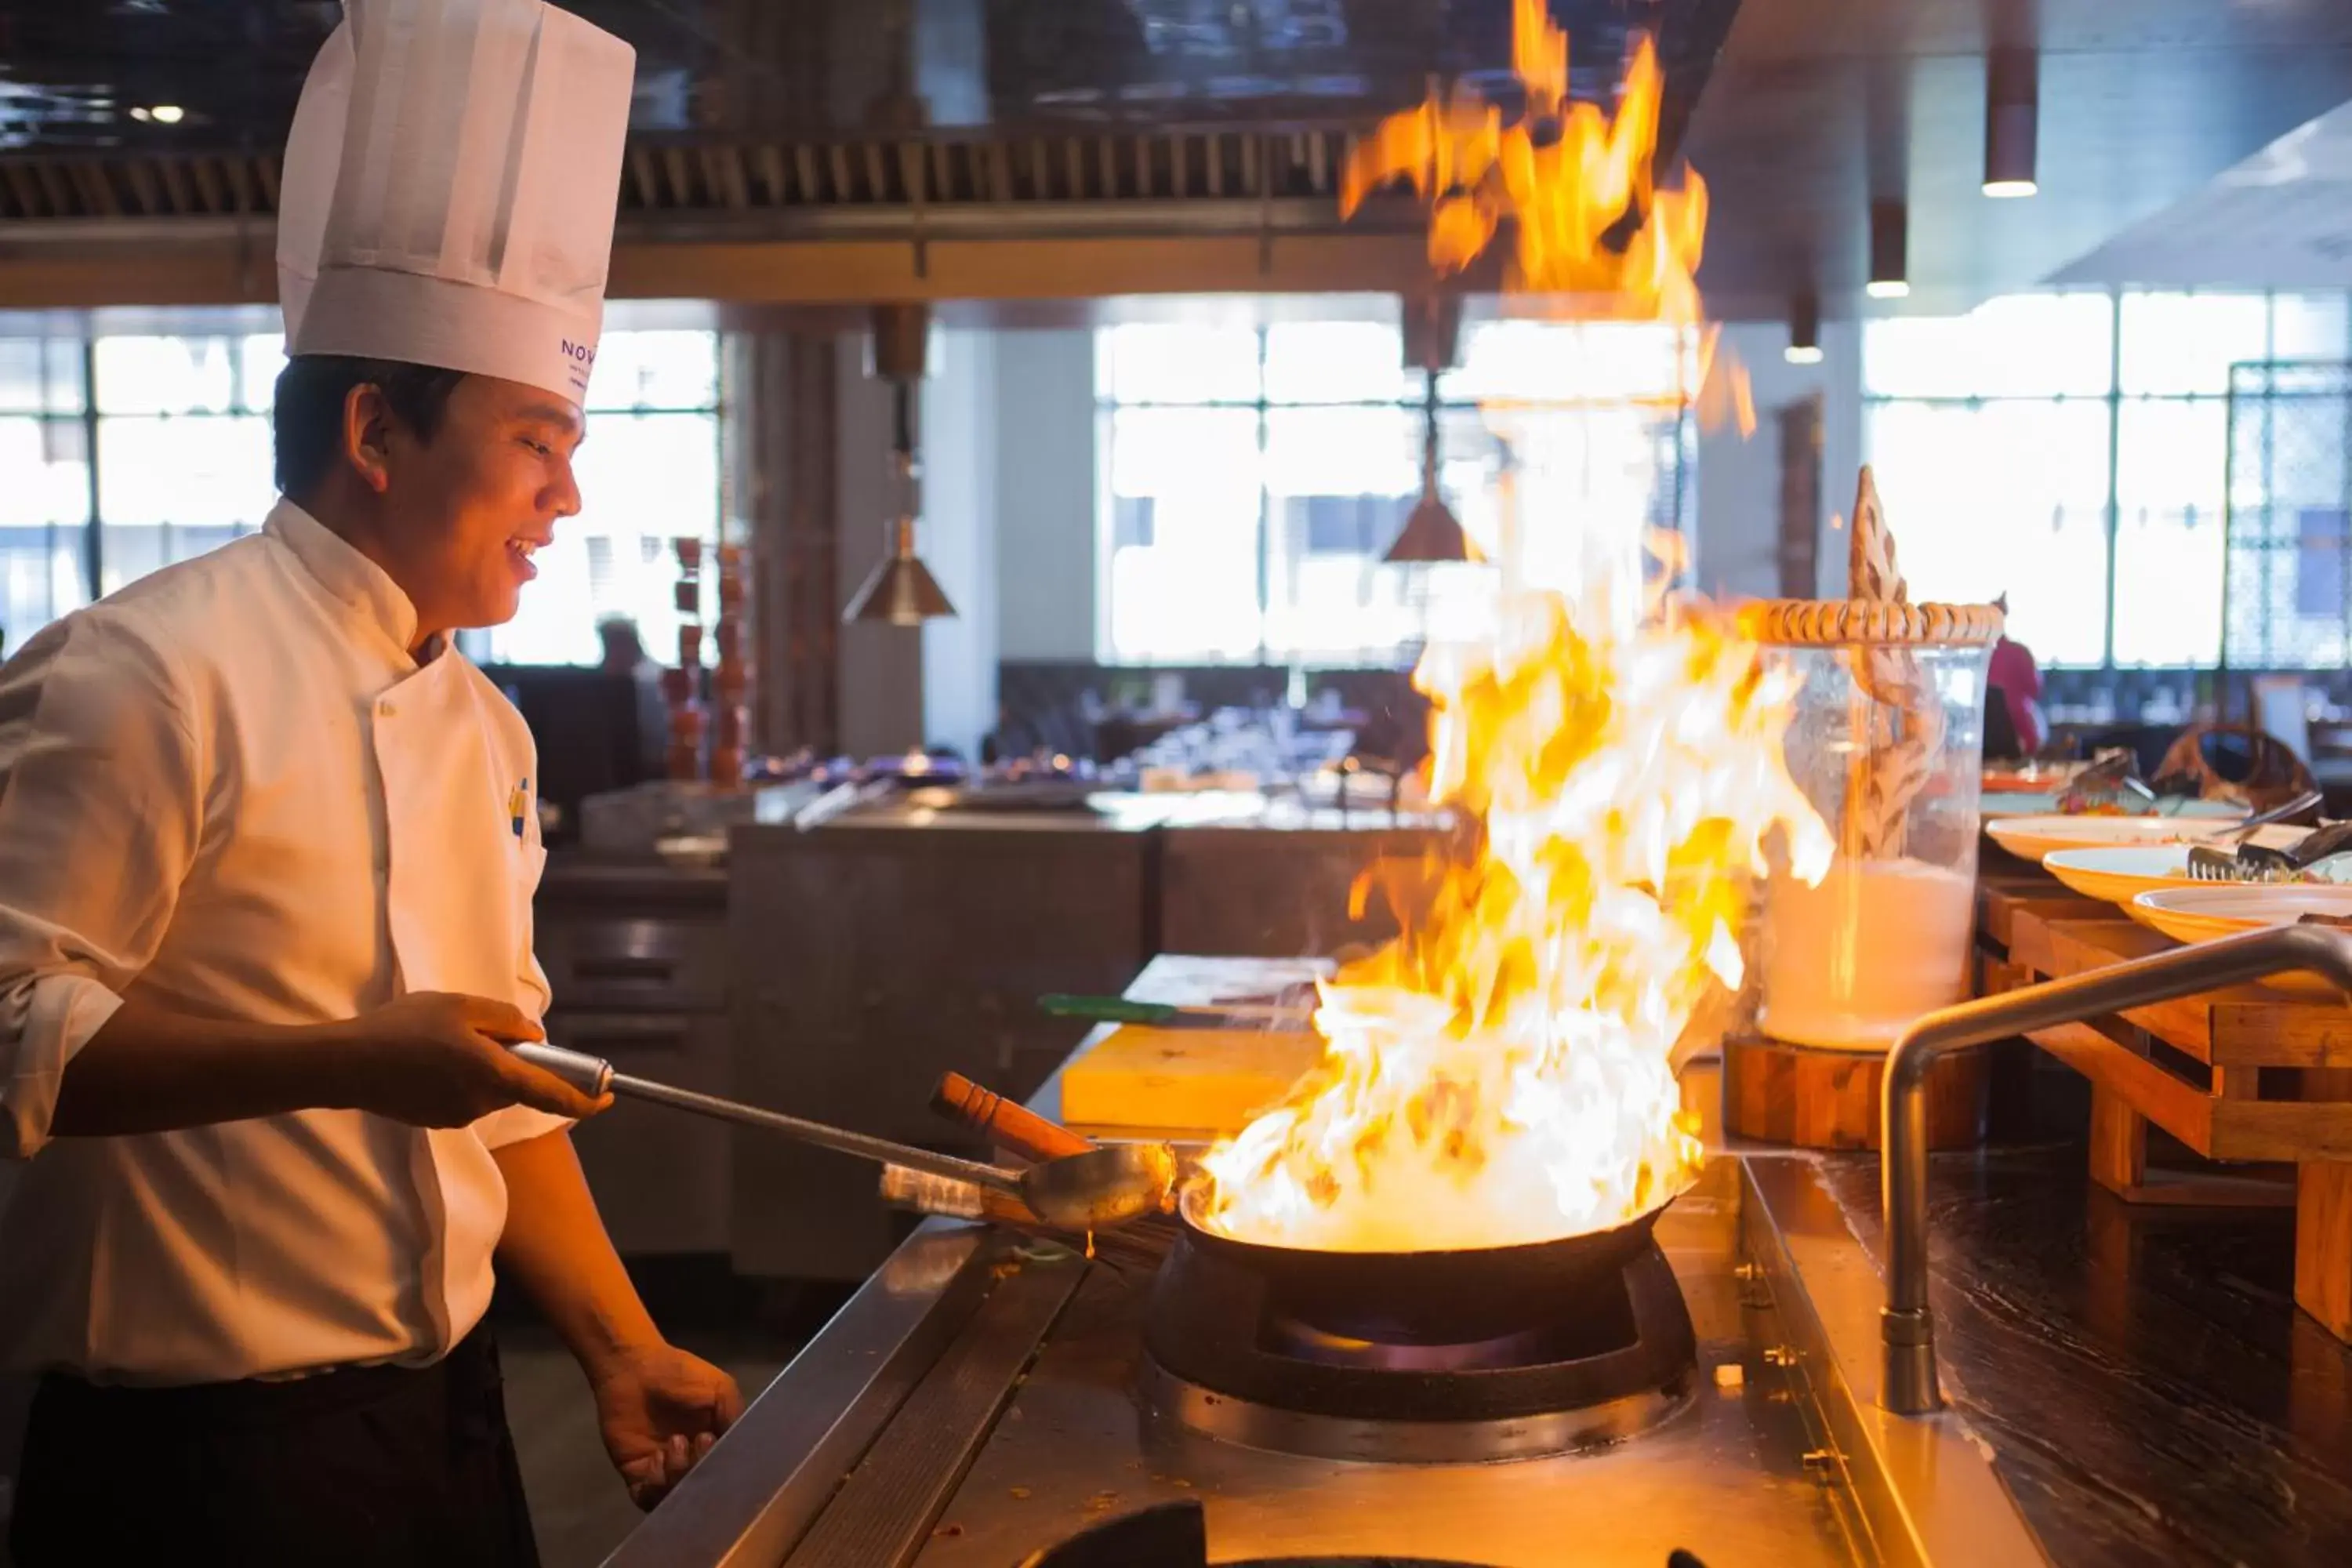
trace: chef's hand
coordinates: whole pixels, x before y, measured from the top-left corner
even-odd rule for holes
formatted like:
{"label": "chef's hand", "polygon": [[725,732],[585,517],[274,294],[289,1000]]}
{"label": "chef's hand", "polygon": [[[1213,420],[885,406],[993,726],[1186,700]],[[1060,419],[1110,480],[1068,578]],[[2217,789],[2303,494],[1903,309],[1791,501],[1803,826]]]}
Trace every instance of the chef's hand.
{"label": "chef's hand", "polygon": [[733,1380],[723,1371],[666,1342],[623,1351],[592,1367],[589,1373],[605,1447],[634,1502],[649,1511],[713,1446],[741,1412],[741,1396]]}
{"label": "chef's hand", "polygon": [[344,1047],[346,1099],[352,1106],[414,1126],[446,1128],[462,1126],[517,1103],[574,1120],[590,1116],[610,1105],[610,1096],[592,1099],[551,1074],[521,1061],[506,1048],[507,1043],[544,1039],[541,1026],[512,1005],[480,997],[442,993],[414,993],[333,1029]]}

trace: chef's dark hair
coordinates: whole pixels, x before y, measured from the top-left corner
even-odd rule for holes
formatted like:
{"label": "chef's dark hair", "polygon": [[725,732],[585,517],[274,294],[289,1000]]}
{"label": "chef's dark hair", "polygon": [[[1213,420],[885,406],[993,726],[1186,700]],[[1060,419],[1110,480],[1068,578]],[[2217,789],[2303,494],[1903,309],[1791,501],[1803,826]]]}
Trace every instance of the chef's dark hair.
{"label": "chef's dark hair", "polygon": [[351,390],[362,384],[377,385],[394,416],[409,426],[421,440],[429,442],[439,429],[450,395],[466,373],[394,361],[334,355],[301,355],[289,359],[278,380],[274,400],[275,479],[279,492],[299,501],[324,480],[342,454],[343,412]]}

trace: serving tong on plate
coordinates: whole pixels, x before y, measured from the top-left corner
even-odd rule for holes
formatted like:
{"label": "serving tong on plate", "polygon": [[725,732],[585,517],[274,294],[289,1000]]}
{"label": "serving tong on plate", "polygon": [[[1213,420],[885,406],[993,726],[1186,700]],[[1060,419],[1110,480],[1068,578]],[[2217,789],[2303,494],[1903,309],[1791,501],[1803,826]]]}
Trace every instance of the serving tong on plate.
{"label": "serving tong on plate", "polygon": [[2103,752],[2059,792],[2060,811],[2072,812],[2106,804],[2120,806],[2129,815],[2176,816],[2192,796],[2164,795],[2137,774],[2135,756],[2127,750],[2118,749]]}
{"label": "serving tong on plate", "polygon": [[2243,821],[2215,843],[2198,844],[2189,848],[2187,874],[2195,880],[2222,882],[2262,882],[2288,880],[2352,850],[2352,822],[2322,825],[2286,850],[2253,843],[2253,835],[2263,826],[2285,820],[2320,805],[2323,795],[2313,789]]}

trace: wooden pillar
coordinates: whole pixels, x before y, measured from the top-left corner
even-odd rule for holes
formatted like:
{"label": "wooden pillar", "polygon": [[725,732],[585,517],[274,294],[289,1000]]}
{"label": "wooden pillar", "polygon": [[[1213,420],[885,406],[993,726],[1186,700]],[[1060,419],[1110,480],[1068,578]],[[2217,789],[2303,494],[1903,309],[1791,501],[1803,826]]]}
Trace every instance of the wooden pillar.
{"label": "wooden pillar", "polygon": [[2352,1340],[2352,1163],[2312,1162],[2298,1165],[2294,1261],[2294,1292],[2297,1304],[2340,1340]]}
{"label": "wooden pillar", "polygon": [[825,756],[839,747],[839,527],[837,439],[836,342],[830,332],[751,328],[729,332],[731,443],[730,489],[752,557],[752,629],[756,656],[756,747],[768,754],[786,754],[806,746]]}
{"label": "wooden pillar", "polygon": [[2099,1184],[2125,1197],[2135,1197],[2145,1186],[2147,1123],[2119,1093],[2095,1082],[2093,1086],[2089,1142],[2089,1174]]}
{"label": "wooden pillar", "polygon": [[[2297,1166],[2294,1285],[2296,1303],[2339,1340],[2352,1340],[2352,1162],[2312,1161]],[[2302,1072],[2302,1098],[2310,1100],[2352,1100],[2352,1068],[2312,1068]]]}

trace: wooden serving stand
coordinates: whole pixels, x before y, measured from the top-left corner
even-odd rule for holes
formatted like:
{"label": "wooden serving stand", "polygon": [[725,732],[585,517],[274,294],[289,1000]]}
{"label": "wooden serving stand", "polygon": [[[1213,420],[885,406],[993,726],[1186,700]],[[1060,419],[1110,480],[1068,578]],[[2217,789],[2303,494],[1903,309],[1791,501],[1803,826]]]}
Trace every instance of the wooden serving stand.
{"label": "wooden serving stand", "polygon": [[[2174,1000],[2099,1020],[2036,1031],[2029,1037],[2039,1047],[2080,1073],[2092,1083],[2090,1176],[2131,1204],[2294,1207],[2295,1215],[2295,1300],[2339,1340],[2352,1340],[2352,1009],[2260,986],[2247,986]],[[2021,878],[1994,879],[1984,896],[1979,959],[1987,992],[2083,973],[2178,945],[2103,903],[2075,898],[2036,870]],[[2205,1161],[2234,1163],[2231,1168],[2168,1172],[2148,1164],[2147,1129],[2152,1123]]]}
{"label": "wooden serving stand", "polygon": [[[1803,1047],[1750,1034],[1726,1039],[1723,1046],[1724,1113],[1727,1130],[1744,1138],[1820,1150],[1878,1150],[1885,1055],[1876,1051],[1845,1051]],[[1927,1085],[1927,1114],[1929,1146],[1937,1150],[1976,1147],[1986,1138],[1990,1105],[1991,1047],[1949,1052],[1931,1064]]]}

